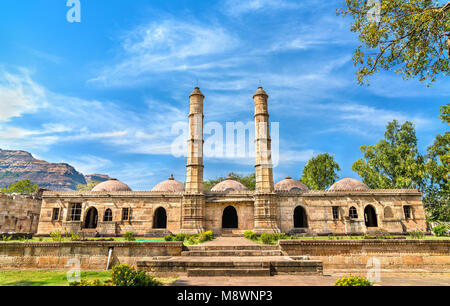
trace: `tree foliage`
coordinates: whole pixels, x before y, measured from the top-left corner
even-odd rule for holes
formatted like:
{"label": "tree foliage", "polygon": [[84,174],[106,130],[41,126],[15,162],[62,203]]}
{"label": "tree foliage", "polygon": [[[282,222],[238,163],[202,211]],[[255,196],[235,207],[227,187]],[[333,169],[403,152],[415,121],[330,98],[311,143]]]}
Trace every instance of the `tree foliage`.
{"label": "tree foliage", "polygon": [[330,187],[339,177],[337,172],[341,170],[338,163],[334,159],[330,154],[324,153],[317,156],[308,161],[303,171],[300,181],[310,188],[312,190],[324,190]]}
{"label": "tree foliage", "polygon": [[352,17],[351,31],[358,33],[360,44],[353,55],[354,65],[358,66],[357,79],[360,84],[367,83],[367,77],[381,70],[392,70],[402,75],[406,79],[417,77],[422,81],[428,80],[430,85],[440,75],[448,76],[450,71],[449,63],[446,57],[448,52],[447,47],[448,42],[447,35],[450,35],[450,1],[445,5],[440,4],[438,0],[382,0],[378,1],[364,0],[345,0],[345,7],[337,10],[338,15]]}
{"label": "tree foliage", "polygon": [[232,179],[237,181],[241,183],[250,190],[255,190],[256,182],[256,178],[255,173],[245,176],[235,173],[230,173],[228,178],[223,177],[219,177],[215,179],[211,179],[206,181],[204,181],[204,191],[208,191],[217,184],[223,181],[231,178]]}
{"label": "tree foliage", "polygon": [[384,139],[383,139],[375,145],[369,146],[364,145],[360,149],[364,155],[364,159],[360,159],[353,164],[352,168],[359,176],[363,178],[363,182],[371,189],[408,189],[421,188],[423,184],[423,180],[425,173],[424,158],[418,151],[415,129],[412,123],[407,121],[402,126],[395,120],[387,125]]}
{"label": "tree foliage", "polygon": [[4,193],[10,194],[14,193],[21,194],[31,194],[36,192],[39,188],[38,184],[33,184],[30,180],[26,179],[27,180],[23,180],[16,182],[12,183],[7,187],[0,190]]}
{"label": "tree foliage", "polygon": [[76,188],[79,191],[90,191],[101,182],[99,181],[92,180],[87,184],[78,184]]}
{"label": "tree foliage", "polygon": [[[439,134],[437,135],[433,145],[428,148],[428,152],[426,156],[427,183],[424,189],[424,201],[430,211],[432,220],[437,221],[450,221],[450,180],[449,176],[450,172],[450,132],[446,131],[443,135]],[[440,117],[444,123],[450,124],[450,103],[441,107],[441,113]]]}

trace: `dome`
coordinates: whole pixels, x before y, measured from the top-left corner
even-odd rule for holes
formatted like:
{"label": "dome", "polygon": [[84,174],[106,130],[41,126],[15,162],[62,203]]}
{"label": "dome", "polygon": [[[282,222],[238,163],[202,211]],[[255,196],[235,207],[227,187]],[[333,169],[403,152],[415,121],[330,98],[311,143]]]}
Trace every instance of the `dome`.
{"label": "dome", "polygon": [[173,174],[171,174],[170,178],[167,180],[160,183],[154,187],[151,191],[160,192],[182,192],[186,189],[183,183],[174,179]]}
{"label": "dome", "polygon": [[370,188],[362,182],[358,180],[351,178],[345,178],[341,180],[340,180],[332,185],[329,189],[331,191],[353,191],[370,190]]}
{"label": "dome", "polygon": [[268,95],[261,86],[259,87],[258,88],[256,92],[255,91],[254,97],[257,96],[262,95],[268,97]]}
{"label": "dome", "polygon": [[116,179],[111,179],[109,180],[101,183],[96,186],[92,189],[92,192],[106,192],[125,191],[132,191],[130,187]]}
{"label": "dome", "polygon": [[219,192],[238,191],[242,191],[249,190],[243,184],[237,181],[232,179],[230,175],[229,175],[227,180],[221,182],[215,185],[211,190],[211,191],[215,192]]}
{"label": "dome", "polygon": [[307,191],[309,190],[307,186],[301,182],[293,179],[290,177],[286,177],[285,179],[279,182],[274,186],[276,191]]}

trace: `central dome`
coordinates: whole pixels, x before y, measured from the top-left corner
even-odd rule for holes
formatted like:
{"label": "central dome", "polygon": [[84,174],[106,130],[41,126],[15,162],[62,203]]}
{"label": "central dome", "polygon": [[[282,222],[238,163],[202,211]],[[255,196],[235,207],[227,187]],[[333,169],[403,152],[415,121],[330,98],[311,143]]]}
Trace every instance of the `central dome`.
{"label": "central dome", "polygon": [[183,183],[174,179],[173,174],[171,174],[170,178],[167,180],[160,183],[154,187],[151,191],[158,192],[182,192],[186,189]]}
{"label": "central dome", "polygon": [[307,186],[301,182],[293,179],[290,177],[286,177],[285,179],[277,183],[274,187],[276,191],[307,191],[309,190]]}
{"label": "central dome", "polygon": [[109,180],[101,183],[95,186],[91,191],[94,192],[106,192],[125,191],[132,191],[130,187],[124,183],[116,179],[111,179]]}
{"label": "central dome", "polygon": [[362,182],[358,180],[351,178],[345,178],[341,180],[340,180],[332,185],[329,189],[331,191],[355,191],[370,190],[370,188]]}
{"label": "central dome", "polygon": [[219,192],[238,191],[244,191],[249,190],[243,184],[231,178],[231,175],[229,175],[227,180],[221,182],[215,185],[211,190],[211,191],[215,192]]}

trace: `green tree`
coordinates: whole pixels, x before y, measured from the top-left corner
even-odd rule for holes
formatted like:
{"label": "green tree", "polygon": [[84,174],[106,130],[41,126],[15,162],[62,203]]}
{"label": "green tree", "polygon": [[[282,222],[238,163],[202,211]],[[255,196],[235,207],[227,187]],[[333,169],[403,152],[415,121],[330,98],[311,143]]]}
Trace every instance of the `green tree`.
{"label": "green tree", "polygon": [[31,194],[35,192],[40,188],[37,184],[33,184],[30,180],[26,179],[27,180],[23,180],[16,182],[12,183],[6,188],[2,188],[2,192],[5,193],[10,194],[14,193],[21,194]]}
{"label": "green tree", "polygon": [[232,179],[237,181],[241,183],[245,186],[250,190],[255,190],[256,182],[256,177],[254,173],[246,176],[239,174],[234,173],[230,173],[228,177],[226,178],[222,177],[218,177],[218,178],[205,181],[204,182],[204,190],[207,191],[211,190],[212,187],[221,182],[228,179]]}
{"label": "green tree", "polygon": [[101,182],[93,180],[94,181],[91,181],[87,184],[78,184],[76,188],[79,191],[90,191]]}
{"label": "green tree", "polygon": [[[426,164],[427,176],[426,185],[424,189],[424,202],[430,213],[431,220],[436,221],[450,221],[450,180],[449,176],[450,172],[450,132],[446,131],[443,135],[438,134],[433,145],[428,148],[426,158]],[[441,107],[441,113],[440,117],[444,123],[450,124],[450,103]]]}
{"label": "green tree", "polygon": [[444,5],[440,4],[438,0],[380,0],[380,2],[365,0],[345,0],[345,7],[338,9],[336,14],[344,16],[350,16],[354,19],[349,30],[358,33],[360,44],[353,55],[354,65],[358,66],[357,79],[360,84],[367,83],[367,77],[381,70],[392,70],[402,75],[406,79],[417,77],[422,81],[429,80],[429,86],[441,74],[448,76],[450,71],[449,63],[446,57],[450,56],[450,52],[447,48],[450,41],[446,36],[450,34],[450,2]]}
{"label": "green tree", "polygon": [[338,163],[334,159],[330,154],[324,153],[317,156],[308,161],[303,171],[300,181],[310,188],[312,190],[324,190],[330,187],[339,177],[337,172],[341,170]]}
{"label": "green tree", "polygon": [[364,159],[360,159],[353,164],[352,169],[360,176],[368,187],[374,189],[403,189],[422,188],[425,172],[424,158],[419,154],[417,146],[417,140],[414,125],[410,122],[405,122],[402,126],[395,120],[387,125],[384,139],[372,146],[361,146],[361,151],[364,155]]}

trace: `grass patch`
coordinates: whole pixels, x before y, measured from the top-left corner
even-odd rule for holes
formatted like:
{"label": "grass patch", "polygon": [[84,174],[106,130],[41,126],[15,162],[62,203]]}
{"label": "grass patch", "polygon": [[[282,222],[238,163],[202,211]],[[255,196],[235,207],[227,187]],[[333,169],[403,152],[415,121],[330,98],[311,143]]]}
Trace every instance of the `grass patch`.
{"label": "grass patch", "polygon": [[[69,282],[67,280],[67,271],[36,270],[0,270],[0,286],[69,286]],[[104,281],[111,280],[111,271],[81,271],[81,279],[89,281],[99,280]],[[164,285],[162,286],[169,286],[176,281],[179,277],[153,277]]]}
{"label": "grass patch", "polygon": [[[0,286],[69,286],[69,282],[67,280],[67,271],[27,270],[2,270],[0,273]],[[90,281],[97,279],[105,281],[111,278],[111,271],[81,271],[81,278]]]}

